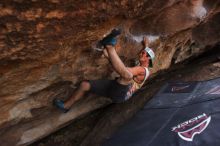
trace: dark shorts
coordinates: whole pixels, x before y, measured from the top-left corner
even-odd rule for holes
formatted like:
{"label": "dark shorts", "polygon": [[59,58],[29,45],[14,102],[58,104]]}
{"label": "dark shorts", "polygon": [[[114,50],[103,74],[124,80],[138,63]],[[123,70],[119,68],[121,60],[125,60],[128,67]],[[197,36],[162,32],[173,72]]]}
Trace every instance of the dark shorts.
{"label": "dark shorts", "polygon": [[127,98],[127,93],[129,90],[131,86],[132,85],[123,85],[119,83],[115,80],[91,80],[87,82],[89,82],[91,86],[90,92],[98,95],[112,98],[113,102],[115,102],[117,103],[125,101]]}

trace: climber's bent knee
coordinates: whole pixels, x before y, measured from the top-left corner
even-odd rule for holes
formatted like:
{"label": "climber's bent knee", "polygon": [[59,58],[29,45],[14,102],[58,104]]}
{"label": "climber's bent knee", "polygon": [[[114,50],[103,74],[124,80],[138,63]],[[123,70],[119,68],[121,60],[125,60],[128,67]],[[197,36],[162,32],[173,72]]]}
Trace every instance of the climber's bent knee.
{"label": "climber's bent knee", "polygon": [[90,81],[84,81],[80,83],[80,89],[84,91],[89,91],[91,87],[90,83],[88,82]]}

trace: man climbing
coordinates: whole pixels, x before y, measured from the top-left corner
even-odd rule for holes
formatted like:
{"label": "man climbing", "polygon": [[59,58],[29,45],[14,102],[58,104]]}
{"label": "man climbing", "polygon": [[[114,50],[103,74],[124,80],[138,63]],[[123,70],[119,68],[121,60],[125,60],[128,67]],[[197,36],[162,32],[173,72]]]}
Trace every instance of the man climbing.
{"label": "man climbing", "polygon": [[133,67],[126,67],[119,57],[115,49],[116,39],[114,38],[111,39],[105,44],[103,52],[106,58],[108,58],[114,69],[120,76],[121,77],[114,79],[116,80],[96,80],[84,81],[80,83],[80,85],[69,99],[68,98],[65,102],[59,99],[55,99],[54,102],[55,106],[57,107],[64,112],[67,112],[75,102],[82,98],[85,93],[87,92],[94,93],[98,95],[112,98],[112,101],[117,103],[122,102],[127,100],[131,97],[134,92],[141,88],[145,81],[149,76],[150,72],[149,73],[148,67],[152,67],[152,62],[155,56],[153,50],[148,47],[149,43],[149,42],[148,38],[144,37],[143,42],[144,46],[144,50],[143,48],[138,55],[139,63],[137,66]]}

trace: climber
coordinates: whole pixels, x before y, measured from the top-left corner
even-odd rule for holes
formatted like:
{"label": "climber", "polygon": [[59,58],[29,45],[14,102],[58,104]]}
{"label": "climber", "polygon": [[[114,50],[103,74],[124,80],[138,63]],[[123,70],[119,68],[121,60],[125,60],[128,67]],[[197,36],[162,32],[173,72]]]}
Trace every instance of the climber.
{"label": "climber", "polygon": [[94,93],[101,96],[109,97],[111,98],[113,102],[118,103],[128,100],[132,95],[134,92],[141,88],[145,81],[149,76],[150,72],[149,73],[148,67],[152,67],[152,62],[155,56],[153,50],[148,47],[149,43],[148,37],[144,37],[143,39],[144,49],[141,50],[138,56],[139,62],[138,66],[132,67],[126,67],[119,57],[115,49],[116,42],[115,38],[110,39],[109,42],[106,42],[103,52],[104,56],[109,60],[112,65],[114,69],[120,76],[121,77],[114,79],[116,80],[96,80],[84,81],[80,83],[80,85],[69,99],[68,98],[65,102],[59,99],[55,99],[54,101],[54,105],[58,108],[64,112],[67,112],[75,102],[82,98],[85,93],[87,92]]}

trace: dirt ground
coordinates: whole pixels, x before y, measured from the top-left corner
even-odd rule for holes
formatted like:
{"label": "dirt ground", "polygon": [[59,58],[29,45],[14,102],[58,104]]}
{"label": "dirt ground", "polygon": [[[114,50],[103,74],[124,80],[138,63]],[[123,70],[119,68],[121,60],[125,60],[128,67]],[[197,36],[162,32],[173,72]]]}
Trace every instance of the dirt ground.
{"label": "dirt ground", "polygon": [[[174,65],[170,69],[162,71],[153,76],[149,81],[144,87],[141,92],[136,95],[140,94],[144,94],[144,92],[148,92],[147,98],[138,102],[133,102],[135,98],[130,103],[126,103],[123,105],[115,105],[113,104],[100,110],[95,111],[73,122],[64,128],[56,132],[45,138],[38,141],[30,146],[69,146],[90,145],[97,146],[101,144],[105,138],[109,136],[121,125],[127,120],[133,116],[145,103],[144,102],[148,101],[160,88],[164,83],[171,80],[194,81],[199,81],[211,79],[215,78],[220,77],[220,47],[211,51],[196,58],[192,58],[180,64]],[[126,113],[123,117],[113,114],[120,110]],[[119,108],[115,108],[114,106],[122,106]],[[113,113],[109,117],[108,113]],[[133,105],[133,107],[130,106]]]}

